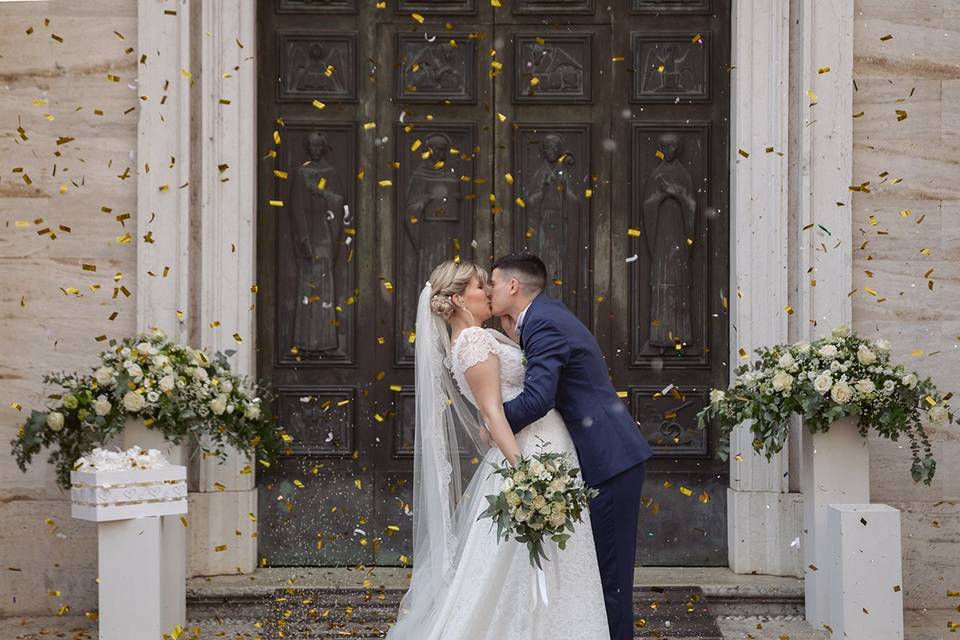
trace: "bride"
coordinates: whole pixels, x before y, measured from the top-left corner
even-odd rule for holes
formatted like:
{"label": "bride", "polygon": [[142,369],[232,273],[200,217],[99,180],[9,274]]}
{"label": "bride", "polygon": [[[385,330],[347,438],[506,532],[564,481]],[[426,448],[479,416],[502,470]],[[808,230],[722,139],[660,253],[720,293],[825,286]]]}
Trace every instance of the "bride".
{"label": "bride", "polygon": [[398,619],[386,638],[398,640],[610,640],[591,523],[587,511],[562,552],[550,541],[544,546],[549,559],[541,573],[531,566],[526,546],[513,540],[498,541],[490,520],[477,518],[487,506],[486,495],[499,493],[500,477],[491,475],[492,465],[536,453],[540,449],[566,453],[574,467],[579,465],[573,442],[560,415],[554,409],[515,436],[504,415],[502,403],[521,394],[525,370],[519,345],[502,333],[480,326],[491,317],[486,271],[470,263],[447,261],[436,267],[419,297],[416,330],[416,424],[414,474],[413,574],[410,586],[401,603]]}

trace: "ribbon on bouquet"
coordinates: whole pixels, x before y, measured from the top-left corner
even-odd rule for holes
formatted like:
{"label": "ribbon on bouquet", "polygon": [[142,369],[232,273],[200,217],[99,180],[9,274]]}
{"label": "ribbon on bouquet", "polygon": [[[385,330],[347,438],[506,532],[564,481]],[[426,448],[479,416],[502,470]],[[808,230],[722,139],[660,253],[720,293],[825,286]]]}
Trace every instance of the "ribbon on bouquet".
{"label": "ribbon on bouquet", "polygon": [[[542,566],[536,566],[536,583],[533,596],[536,601],[538,595],[544,606],[549,606],[549,601],[546,580],[546,573]],[[545,544],[545,554],[549,557],[543,561],[553,563],[556,583],[560,584],[560,577],[559,566],[556,560],[556,554],[554,551],[554,546],[550,544]]]}
{"label": "ribbon on bouquet", "polygon": [[545,606],[549,606],[549,602],[546,584],[546,577],[544,569],[540,566],[536,567],[537,581],[537,586],[539,590],[539,594],[544,605]]}

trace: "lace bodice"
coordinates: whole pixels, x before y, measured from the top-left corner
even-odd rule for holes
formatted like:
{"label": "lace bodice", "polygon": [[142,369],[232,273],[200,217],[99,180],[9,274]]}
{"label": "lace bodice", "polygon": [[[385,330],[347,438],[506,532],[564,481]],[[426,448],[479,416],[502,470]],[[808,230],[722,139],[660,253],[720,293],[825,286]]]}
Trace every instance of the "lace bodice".
{"label": "lace bodice", "polygon": [[503,334],[493,329],[485,329],[481,327],[468,327],[459,334],[451,346],[453,376],[458,386],[467,399],[476,407],[477,403],[464,376],[465,372],[472,367],[486,360],[494,353],[498,356],[500,364],[501,395],[504,402],[512,399],[519,395],[523,388],[524,367],[522,363],[522,353],[521,348]]}

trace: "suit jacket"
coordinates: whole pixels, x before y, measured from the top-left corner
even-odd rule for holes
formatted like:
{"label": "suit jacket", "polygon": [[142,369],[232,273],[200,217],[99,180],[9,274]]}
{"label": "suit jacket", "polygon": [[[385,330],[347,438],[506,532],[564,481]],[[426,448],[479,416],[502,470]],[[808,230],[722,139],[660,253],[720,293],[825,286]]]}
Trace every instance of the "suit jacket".
{"label": "suit jacket", "polygon": [[520,341],[527,361],[523,393],[504,404],[505,415],[514,433],[542,417],[552,408],[556,408],[564,419],[576,448],[585,482],[589,485],[597,485],[651,457],[652,451],[634,419],[612,385],[602,353],[594,336],[562,302],[541,293],[535,297],[527,311],[521,326]]}

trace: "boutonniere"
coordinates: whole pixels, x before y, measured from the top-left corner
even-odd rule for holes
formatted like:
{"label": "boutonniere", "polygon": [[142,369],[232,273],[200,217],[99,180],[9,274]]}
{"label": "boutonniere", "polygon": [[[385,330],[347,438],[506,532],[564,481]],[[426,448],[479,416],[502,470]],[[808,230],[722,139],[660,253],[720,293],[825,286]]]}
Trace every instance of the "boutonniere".
{"label": "boutonniere", "polygon": [[521,365],[525,367],[527,366],[527,358],[524,350],[521,350]]}

